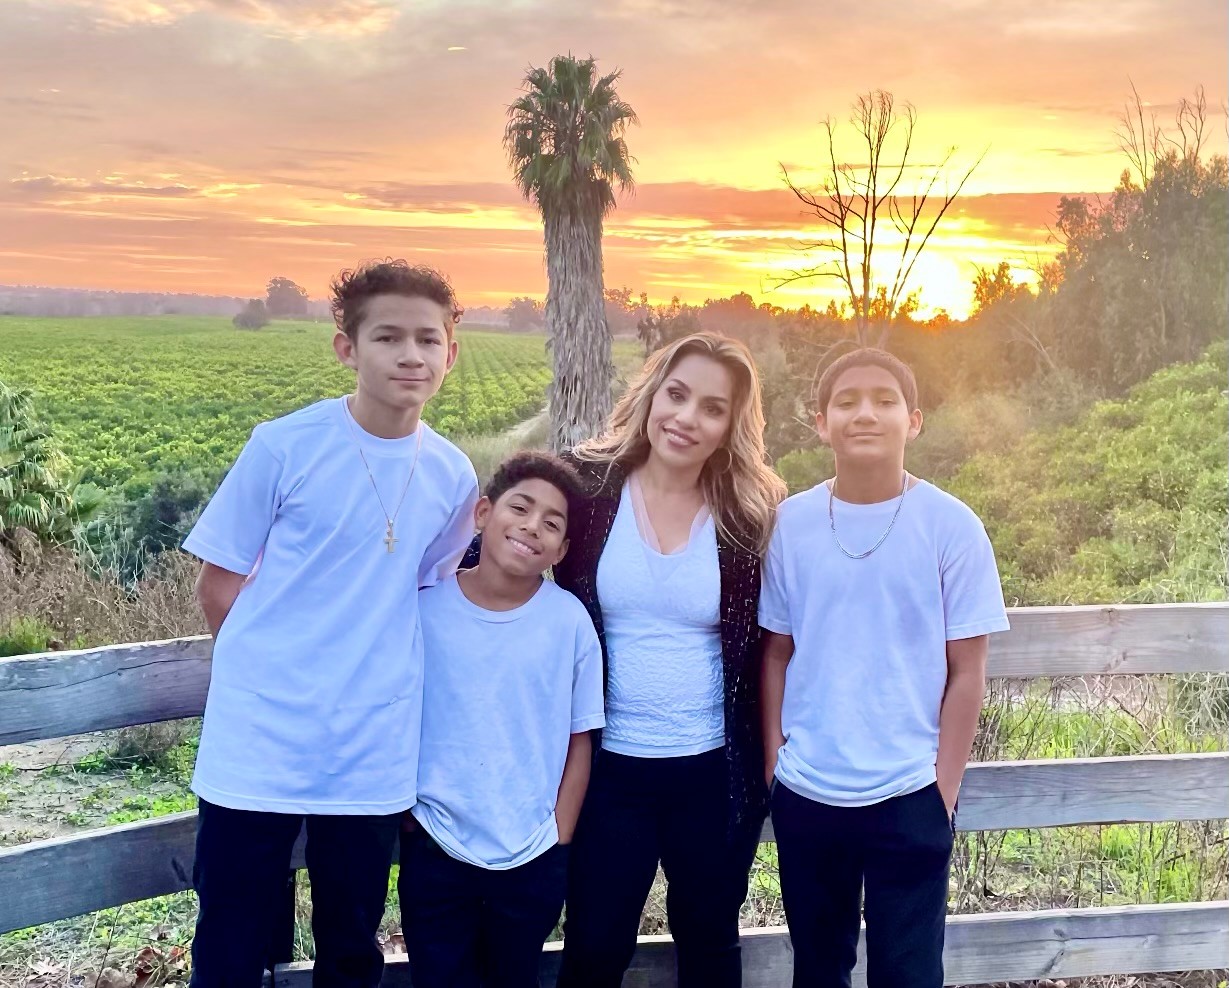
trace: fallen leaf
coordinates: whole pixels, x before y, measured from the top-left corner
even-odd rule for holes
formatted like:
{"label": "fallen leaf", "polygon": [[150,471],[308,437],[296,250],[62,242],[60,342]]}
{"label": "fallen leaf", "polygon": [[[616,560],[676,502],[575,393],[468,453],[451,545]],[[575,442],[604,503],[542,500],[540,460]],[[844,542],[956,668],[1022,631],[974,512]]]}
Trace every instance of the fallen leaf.
{"label": "fallen leaf", "polygon": [[111,967],[105,967],[98,977],[95,988],[135,988],[136,975],[128,972],[123,972]]}
{"label": "fallen leaf", "polygon": [[50,988],[64,984],[67,979],[69,973],[67,968],[48,959],[40,959],[31,967],[30,974],[25,983],[26,988]]}
{"label": "fallen leaf", "polygon": [[163,966],[164,960],[160,951],[152,946],[146,946],[139,951],[134,961],[135,975],[134,988],[144,988],[152,980],[154,976]]}

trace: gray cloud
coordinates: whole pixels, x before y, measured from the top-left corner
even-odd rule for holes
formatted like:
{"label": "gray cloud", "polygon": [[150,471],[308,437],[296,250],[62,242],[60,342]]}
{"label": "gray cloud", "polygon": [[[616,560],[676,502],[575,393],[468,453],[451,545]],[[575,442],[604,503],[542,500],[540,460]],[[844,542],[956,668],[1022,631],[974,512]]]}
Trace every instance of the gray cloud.
{"label": "gray cloud", "polygon": [[150,186],[139,184],[129,184],[119,181],[87,181],[75,179],[64,179],[52,176],[33,177],[12,179],[7,184],[7,196],[3,195],[6,187],[0,186],[0,198],[9,198],[27,203],[40,202],[56,203],[87,197],[129,197],[163,199],[180,199],[200,197],[203,190],[182,185]]}
{"label": "gray cloud", "polygon": [[428,212],[453,213],[465,212],[475,206],[495,206],[514,207],[523,205],[524,201],[509,183],[466,183],[420,184],[406,182],[359,187],[350,194],[360,196],[363,205],[398,210],[414,210]]}

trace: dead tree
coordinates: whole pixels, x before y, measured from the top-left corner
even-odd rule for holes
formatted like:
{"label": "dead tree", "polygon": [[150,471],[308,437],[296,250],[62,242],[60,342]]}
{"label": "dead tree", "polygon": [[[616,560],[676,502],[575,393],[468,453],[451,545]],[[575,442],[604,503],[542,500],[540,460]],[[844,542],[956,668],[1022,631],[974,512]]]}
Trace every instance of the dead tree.
{"label": "dead tree", "polygon": [[[957,148],[950,148],[931,174],[907,194],[903,185],[913,145],[917,114],[911,103],[898,108],[892,93],[878,90],[856,98],[849,121],[856,131],[859,150],[866,152],[865,162],[840,161],[836,148],[836,126],[830,117],[822,123],[827,137],[828,160],[822,166],[824,180],[821,189],[814,192],[794,182],[785,166],[781,166],[787,187],[830,233],[820,240],[800,244],[797,249],[806,254],[822,253],[826,259],[814,266],[791,271],[777,285],[819,278],[836,279],[849,297],[858,345],[882,345],[908,294],[906,290],[916,262],[946,212],[984,156],[979,157],[960,178],[954,189],[937,195],[936,188],[947,173]],[[876,251],[896,263],[889,283],[876,282],[876,273],[887,270]],[[896,232],[901,243],[883,242],[889,224]]]}
{"label": "dead tree", "polygon": [[[1131,100],[1124,105],[1115,133],[1121,150],[1127,158],[1130,167],[1138,176],[1140,188],[1146,188],[1160,158],[1171,151],[1183,159],[1198,160],[1206,139],[1207,113],[1206,91],[1202,85],[1197,87],[1192,98],[1183,97],[1179,99],[1174,115],[1177,137],[1172,137],[1163,130],[1149,104],[1143,100],[1133,82],[1129,80],[1132,94]],[[1145,108],[1149,111],[1145,118]]]}

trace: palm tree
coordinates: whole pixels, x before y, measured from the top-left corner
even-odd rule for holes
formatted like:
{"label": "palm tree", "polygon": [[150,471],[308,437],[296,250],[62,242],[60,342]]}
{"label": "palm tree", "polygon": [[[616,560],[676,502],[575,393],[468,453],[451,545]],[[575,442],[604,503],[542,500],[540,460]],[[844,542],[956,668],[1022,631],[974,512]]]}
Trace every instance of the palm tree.
{"label": "palm tree", "polygon": [[99,510],[103,502],[102,492],[95,485],[78,483],[69,476],[67,461],[47,429],[34,420],[32,393],[26,389],[13,389],[0,382],[0,548],[11,548],[18,528],[28,529],[41,541],[61,543],[71,538],[74,528],[87,520]]}
{"label": "palm tree", "polygon": [[603,219],[615,207],[615,187],[625,192],[633,189],[632,162],[623,136],[629,124],[638,123],[633,107],[620,99],[615,87],[620,72],[599,76],[595,60],[556,56],[547,69],[531,68],[524,79],[523,94],[510,105],[504,143],[518,188],[542,212],[548,281],[545,315],[555,374],[550,392],[551,442],[556,450],[568,448],[600,431],[610,410],[613,369],[610,334],[604,311],[602,244]]}

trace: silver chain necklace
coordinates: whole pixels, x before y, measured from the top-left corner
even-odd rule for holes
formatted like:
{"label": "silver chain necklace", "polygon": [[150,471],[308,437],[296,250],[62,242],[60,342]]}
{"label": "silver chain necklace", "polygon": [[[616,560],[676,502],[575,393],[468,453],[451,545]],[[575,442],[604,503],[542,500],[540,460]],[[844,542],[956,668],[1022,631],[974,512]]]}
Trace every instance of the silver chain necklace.
{"label": "silver chain necklace", "polygon": [[835,476],[829,487],[829,495],[828,514],[833,541],[839,550],[848,558],[857,560],[866,558],[882,545],[892,530],[903,505],[903,500],[908,488],[909,476],[907,470],[903,475],[902,486],[895,511],[887,528],[875,543],[868,549],[860,553],[853,553],[842,545],[837,534],[835,523],[833,505],[837,482]]}

